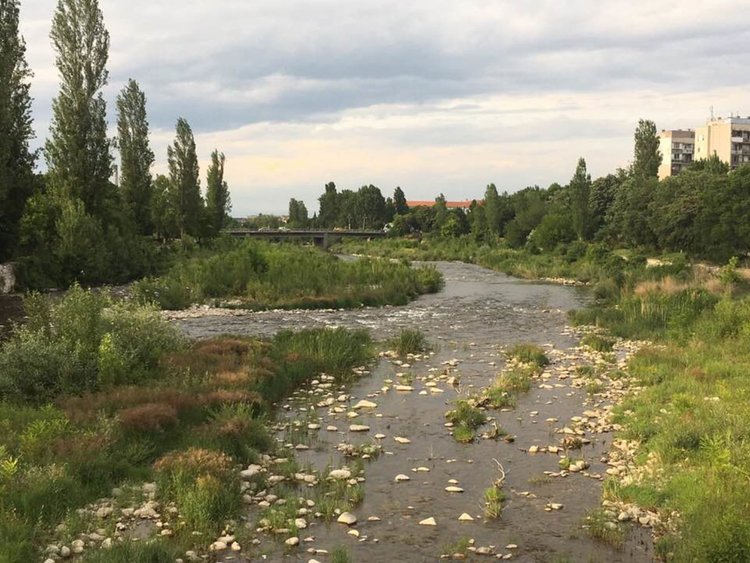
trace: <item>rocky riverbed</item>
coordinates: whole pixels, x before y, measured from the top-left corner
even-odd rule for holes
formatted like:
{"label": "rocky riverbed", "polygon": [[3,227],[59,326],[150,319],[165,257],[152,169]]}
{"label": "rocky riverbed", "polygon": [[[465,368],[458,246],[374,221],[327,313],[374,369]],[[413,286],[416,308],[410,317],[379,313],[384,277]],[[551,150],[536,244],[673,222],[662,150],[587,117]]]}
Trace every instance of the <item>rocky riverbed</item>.
{"label": "rocky riverbed", "polygon": [[[385,351],[375,365],[359,368],[353,383],[340,387],[324,374],[283,403],[273,429],[287,452],[282,459],[268,457],[242,471],[246,519],[229,525],[221,537],[211,538],[210,554],[185,554],[185,561],[212,557],[224,561],[329,561],[336,548],[350,552],[351,560],[364,562],[509,559],[526,562],[581,561],[634,562],[653,560],[651,527],[661,525],[657,516],[633,507],[601,502],[602,481],[607,475],[632,476],[635,444],[614,440],[611,407],[633,386],[621,369],[641,343],[617,342],[612,352],[600,353],[579,345],[583,331],[568,326],[566,311],[584,304],[587,297],[580,289],[518,280],[480,267],[456,263],[437,263],[447,282],[442,293],[425,296],[406,306],[348,311],[273,311],[256,313],[198,308],[168,315],[191,337],[201,338],[224,334],[269,335],[281,330],[336,326],[369,329],[375,338],[385,340],[405,328],[420,328],[434,346],[434,352],[399,358]],[[457,443],[445,415],[457,399],[478,395],[506,366],[505,350],[522,341],[541,345],[552,362],[533,380],[531,390],[520,395],[514,408],[486,412],[490,418],[472,444]],[[91,547],[134,534],[170,534],[174,508],[154,505],[152,484],[88,508],[111,525],[96,531],[96,538],[76,538]],[[495,517],[488,515],[486,490],[499,486],[506,497]],[[587,528],[596,527],[594,535],[621,530],[625,541],[619,548],[592,538]],[[333,509],[328,497],[339,494],[355,495],[358,501],[348,510]],[[62,548],[80,548],[69,544],[51,546],[50,558],[57,559]]]}

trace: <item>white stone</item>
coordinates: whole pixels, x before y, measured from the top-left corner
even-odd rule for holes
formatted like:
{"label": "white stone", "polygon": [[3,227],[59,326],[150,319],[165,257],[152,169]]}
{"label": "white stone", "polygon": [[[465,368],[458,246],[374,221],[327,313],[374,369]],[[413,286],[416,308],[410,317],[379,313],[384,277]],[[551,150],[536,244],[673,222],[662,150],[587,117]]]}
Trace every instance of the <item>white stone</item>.
{"label": "white stone", "polygon": [[372,409],[377,408],[377,404],[373,402],[365,400],[361,400],[355,405],[352,408],[356,410],[361,409]]}
{"label": "white stone", "polygon": [[306,529],[308,525],[306,520],[303,518],[299,518],[295,519],[295,526],[299,529]]}
{"label": "white stone", "polygon": [[352,432],[368,432],[370,429],[370,427],[365,425],[350,425],[349,430]]}
{"label": "white stone", "polygon": [[408,438],[402,437],[394,437],[394,439],[397,443],[402,444],[410,444],[411,442]]}
{"label": "white stone", "polygon": [[465,490],[461,488],[456,486],[450,486],[445,488],[445,491],[451,493],[463,493],[464,491]]}
{"label": "white stone", "polygon": [[351,478],[351,471],[347,469],[338,469],[332,470],[329,474],[328,478],[335,480],[345,480]]}
{"label": "white stone", "polygon": [[419,522],[419,525],[426,526],[436,526],[437,524],[435,518],[431,517],[430,517]]}
{"label": "white stone", "polygon": [[300,541],[298,537],[291,537],[286,540],[285,543],[288,546],[295,546],[299,545]]}
{"label": "white stone", "polygon": [[348,512],[344,512],[338,517],[337,522],[348,525],[352,525],[356,524],[357,520],[356,516],[353,514]]}
{"label": "white stone", "polygon": [[462,522],[468,522],[475,521],[473,517],[467,513],[464,513],[459,516],[458,520]]}
{"label": "white stone", "polygon": [[402,482],[409,481],[410,479],[410,477],[404,474],[400,474],[395,477],[394,481],[398,482]]}

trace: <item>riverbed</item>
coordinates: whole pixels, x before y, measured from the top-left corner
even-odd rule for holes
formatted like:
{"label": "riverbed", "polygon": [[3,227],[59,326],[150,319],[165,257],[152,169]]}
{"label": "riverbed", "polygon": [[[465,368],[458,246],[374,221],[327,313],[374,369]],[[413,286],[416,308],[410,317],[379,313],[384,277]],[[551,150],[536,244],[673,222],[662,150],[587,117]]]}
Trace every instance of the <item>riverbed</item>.
{"label": "riverbed", "polygon": [[[405,328],[419,328],[435,346],[435,352],[405,366],[384,357],[354,384],[331,394],[345,393],[344,409],[314,408],[320,396],[305,391],[295,394],[281,410],[282,425],[298,421],[320,427],[309,440],[309,448],[296,453],[300,462],[324,471],[327,466],[344,467],[348,463],[337,450],[338,445],[371,442],[378,433],[384,454],[366,464],[365,497],[356,511],[355,533],[346,525],[313,523],[300,533],[301,547],[290,552],[273,551],[274,540],[258,536],[269,560],[326,560],[314,550],[330,551],[337,546],[347,546],[354,562],[435,561],[459,540],[470,540],[469,560],[493,558],[527,562],[634,562],[654,560],[648,529],[631,528],[624,546],[618,549],[591,539],[581,527],[588,512],[600,506],[601,478],[607,468],[604,459],[612,438],[611,434],[592,434],[580,454],[589,467],[583,472],[559,477],[558,455],[529,453],[560,442],[562,429],[575,425],[570,421],[592,406],[586,390],[572,386],[564,371],[580,360],[579,337],[568,324],[566,311],[584,305],[588,296],[580,289],[520,280],[466,263],[435,263],[446,279],[441,293],[424,296],[405,306],[351,310],[249,312],[202,309],[170,314],[188,336],[199,339],[223,334],[270,335],[280,330],[325,327],[365,328],[378,340],[385,340]],[[514,443],[484,438],[463,446],[452,439],[444,415],[457,398],[469,396],[488,386],[505,365],[504,349],[521,341],[543,345],[557,368],[519,399],[515,409],[492,413],[496,424],[515,437]],[[500,465],[504,469],[506,501],[500,518],[484,520],[482,492],[498,478]],[[352,405],[365,398],[378,406],[360,411],[356,418],[347,418]],[[397,391],[394,385],[402,381],[406,373],[413,391]],[[369,432],[351,432],[350,424],[369,427]],[[447,493],[447,486],[459,487],[463,492]],[[464,512],[474,518],[470,521],[458,521]],[[435,526],[418,524],[433,517]],[[460,384],[446,384],[448,374]],[[288,439],[289,433],[279,432],[279,440]],[[406,475],[410,480],[395,481],[397,475]],[[408,439],[408,443],[397,443],[396,437]]]}

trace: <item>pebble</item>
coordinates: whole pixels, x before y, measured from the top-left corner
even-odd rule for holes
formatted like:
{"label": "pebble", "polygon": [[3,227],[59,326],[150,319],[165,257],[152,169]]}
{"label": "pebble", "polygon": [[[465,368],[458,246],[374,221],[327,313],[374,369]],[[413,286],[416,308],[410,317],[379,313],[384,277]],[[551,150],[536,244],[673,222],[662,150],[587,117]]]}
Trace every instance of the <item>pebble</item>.
{"label": "pebble", "polygon": [[402,437],[395,437],[394,439],[397,443],[402,444],[410,444],[411,442],[408,438]]}
{"label": "pebble", "polygon": [[400,474],[395,477],[394,481],[399,482],[410,481],[410,477],[404,474]]}
{"label": "pebble", "polygon": [[365,425],[359,425],[353,424],[355,425],[350,425],[349,430],[352,432],[368,432],[370,429],[370,427]]}
{"label": "pebble", "polygon": [[464,489],[461,488],[456,486],[449,486],[445,488],[445,491],[451,493],[463,493]]}
{"label": "pebble", "polygon": [[285,543],[288,546],[295,546],[299,545],[300,541],[298,537],[291,537],[286,540]]}

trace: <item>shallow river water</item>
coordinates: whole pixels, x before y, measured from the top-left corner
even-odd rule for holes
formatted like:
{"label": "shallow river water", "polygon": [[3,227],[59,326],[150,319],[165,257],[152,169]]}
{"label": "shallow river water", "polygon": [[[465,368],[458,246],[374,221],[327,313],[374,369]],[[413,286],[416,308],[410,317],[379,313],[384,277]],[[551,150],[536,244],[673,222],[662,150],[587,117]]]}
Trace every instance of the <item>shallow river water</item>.
{"label": "shallow river water", "polygon": [[[521,562],[601,562],[652,561],[648,530],[632,529],[623,548],[616,549],[588,538],[581,525],[588,511],[600,505],[601,481],[579,473],[550,479],[543,473],[559,471],[557,454],[528,454],[529,447],[559,444],[561,435],[554,433],[589,407],[586,391],[569,386],[569,380],[551,378],[544,387],[534,384],[530,392],[521,395],[514,411],[492,413],[498,424],[516,438],[514,443],[481,439],[464,446],[454,441],[445,425],[445,414],[457,397],[468,395],[488,386],[504,366],[503,350],[517,342],[539,343],[564,362],[565,353],[578,345],[578,338],[568,325],[566,311],[583,305],[587,297],[580,290],[556,285],[523,281],[475,266],[458,263],[436,263],[446,280],[445,289],[437,294],[424,296],[406,306],[348,311],[276,311],[241,314],[213,314],[208,311],[191,318],[174,318],[188,335],[197,339],[222,334],[270,335],[279,330],[332,326],[369,329],[376,340],[385,339],[405,328],[419,328],[437,348],[433,355],[404,368],[383,357],[366,375],[347,388],[350,405],[368,397],[378,407],[351,420],[326,408],[310,410],[308,401],[292,398],[280,416],[288,420],[316,421],[322,426],[308,449],[297,454],[300,461],[321,469],[348,464],[335,449],[340,442],[359,444],[382,432],[384,455],[366,463],[365,501],[356,509],[358,538],[348,533],[351,529],[341,524],[311,524],[299,537],[308,539],[295,551],[268,556],[269,560],[326,561],[328,556],[307,554],[306,548],[329,550],[346,545],[355,562],[438,561],[445,546],[464,538],[474,539],[474,547],[489,547],[490,556],[469,553],[469,561],[508,557]],[[500,519],[485,521],[483,517],[483,492],[498,476],[498,462],[504,467],[506,500]],[[591,435],[592,443],[583,447],[582,455],[591,465],[586,475],[604,474],[606,466],[601,460],[612,439],[611,434]],[[396,373],[407,371],[414,373],[413,392],[382,391],[387,379],[398,383]],[[423,376],[447,372],[460,377],[460,386],[440,384],[441,393],[433,392]],[[350,423],[370,426],[369,433],[348,432]],[[450,494],[444,490],[453,479],[465,492]],[[458,522],[462,512],[475,517],[473,522]],[[421,526],[419,521],[433,517],[437,526]],[[409,482],[393,482],[397,474],[409,475]],[[562,505],[560,510],[546,511],[550,502]],[[395,436],[409,438],[409,444],[396,443]],[[413,472],[416,467],[429,468],[429,472]],[[336,426],[338,431],[325,431],[328,425]]]}

